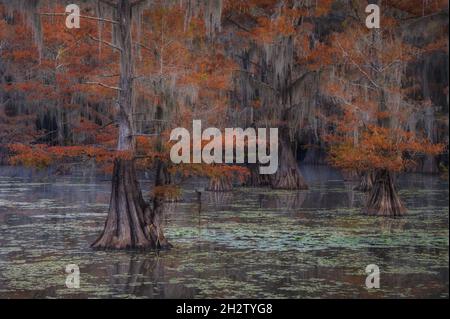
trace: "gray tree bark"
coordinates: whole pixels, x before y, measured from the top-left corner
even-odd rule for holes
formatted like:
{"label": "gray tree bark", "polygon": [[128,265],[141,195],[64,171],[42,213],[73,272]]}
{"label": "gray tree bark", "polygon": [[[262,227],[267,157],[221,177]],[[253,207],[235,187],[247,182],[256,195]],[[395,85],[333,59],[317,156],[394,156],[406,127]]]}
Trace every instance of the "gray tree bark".
{"label": "gray tree bark", "polygon": [[[137,177],[133,159],[117,158],[114,163],[114,171],[112,181],[112,188],[109,211],[104,230],[98,239],[92,244],[92,248],[103,249],[143,249],[150,248],[165,249],[171,247],[164,236],[160,220],[160,209],[153,209],[144,201]],[[118,114],[119,132],[117,150],[134,153],[135,147],[134,128],[132,115],[133,111],[132,99],[133,93],[133,82],[134,72],[133,67],[132,34],[132,4],[130,0],[119,0],[116,8],[118,20],[118,45],[121,50],[120,61],[120,88],[118,100],[119,110]]]}

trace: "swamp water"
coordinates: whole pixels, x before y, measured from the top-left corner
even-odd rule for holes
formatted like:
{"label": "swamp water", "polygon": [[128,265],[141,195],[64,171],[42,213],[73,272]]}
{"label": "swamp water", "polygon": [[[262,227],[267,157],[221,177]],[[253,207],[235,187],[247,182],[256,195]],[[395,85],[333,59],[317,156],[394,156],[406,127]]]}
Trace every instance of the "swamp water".
{"label": "swamp water", "polygon": [[[354,183],[344,181],[339,173],[329,168],[305,166],[302,170],[310,186],[308,191],[293,192],[254,188],[237,188],[231,193],[203,193],[201,207],[196,201],[195,187],[200,187],[200,181],[192,181],[184,186],[184,202],[166,205],[165,233],[174,247],[171,251],[157,253],[153,252],[94,251],[89,246],[102,230],[108,206],[110,182],[103,177],[95,176],[89,171],[71,176],[49,176],[20,168],[0,167],[0,298],[298,298],[448,298],[448,269],[449,203],[448,182],[437,176],[410,174],[400,177],[400,194],[409,210],[406,218],[392,219],[364,216],[359,213],[365,197],[362,193],[353,190]],[[365,267],[374,263],[380,267],[380,289],[365,289]],[[81,273],[79,289],[65,288],[67,264],[78,264]],[[144,180],[141,187],[148,193],[151,184]]]}

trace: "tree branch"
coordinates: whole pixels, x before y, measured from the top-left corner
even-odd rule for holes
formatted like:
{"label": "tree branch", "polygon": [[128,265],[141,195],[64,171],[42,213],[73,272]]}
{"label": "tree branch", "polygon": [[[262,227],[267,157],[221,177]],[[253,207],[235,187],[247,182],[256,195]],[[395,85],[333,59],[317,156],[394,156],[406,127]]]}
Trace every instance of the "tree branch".
{"label": "tree branch", "polygon": [[97,132],[104,129],[109,126],[117,123],[115,122],[117,121],[112,121],[102,126],[97,129]]}
{"label": "tree branch", "polygon": [[291,83],[287,89],[288,90],[290,90],[294,88],[295,86],[296,85],[304,80],[310,74],[316,73],[316,71],[308,71],[303,74],[298,78]]}
{"label": "tree branch", "polygon": [[107,45],[121,52],[122,52],[122,49],[119,47],[107,41],[98,39],[91,35],[88,36],[93,40]]}
{"label": "tree branch", "polygon": [[119,91],[123,90],[121,88],[107,85],[100,82],[86,82],[83,84],[92,85],[96,85],[106,88]]}
{"label": "tree branch", "polygon": [[137,42],[135,42],[135,44],[143,48],[144,49],[145,49],[153,53],[154,53],[154,50],[147,46],[141,43]]}
{"label": "tree branch", "polygon": [[[118,24],[119,22],[117,21],[103,18],[90,16],[80,15],[78,16],[81,18],[82,18],[99,21],[112,23],[113,24]],[[67,16],[71,14],[69,13],[37,13],[38,15],[45,16]]]}
{"label": "tree branch", "polygon": [[[250,60],[249,58],[248,63],[249,63],[259,68],[261,68],[261,65],[260,64]],[[235,54],[234,55],[234,56],[241,59],[242,60],[243,60],[246,58],[241,55]]]}
{"label": "tree branch", "polygon": [[353,60],[350,54],[347,53],[341,45],[339,41],[337,41],[338,44],[343,53],[344,57],[348,57],[350,61],[369,81],[373,85],[377,88],[381,88],[380,87],[370,76],[367,72],[362,69],[360,65]]}
{"label": "tree branch", "polygon": [[99,77],[104,78],[117,77],[121,75],[119,74],[106,74],[104,75],[99,75]]}
{"label": "tree branch", "polygon": [[7,100],[5,101],[1,103],[0,102],[0,107],[2,107],[6,105],[6,102],[7,104],[10,100],[10,98],[7,98],[9,99],[5,99]]}
{"label": "tree branch", "polygon": [[227,16],[226,19],[239,28],[249,33],[251,33],[251,30],[239,23],[233,19],[229,16]]}
{"label": "tree branch", "polygon": [[279,93],[277,89],[273,87],[269,84],[256,79],[254,74],[252,72],[245,70],[240,69],[236,71],[249,75],[250,80],[251,80],[264,86],[276,92],[277,93]]}

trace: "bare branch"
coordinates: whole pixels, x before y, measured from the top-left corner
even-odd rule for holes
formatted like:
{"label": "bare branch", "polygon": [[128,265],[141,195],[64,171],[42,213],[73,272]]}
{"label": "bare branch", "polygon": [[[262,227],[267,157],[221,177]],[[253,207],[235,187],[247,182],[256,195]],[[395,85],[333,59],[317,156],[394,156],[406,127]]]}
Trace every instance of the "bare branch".
{"label": "bare branch", "polygon": [[226,19],[239,28],[247,32],[251,33],[251,30],[239,23],[233,19],[229,16],[227,16]]}
{"label": "bare branch", "polygon": [[96,85],[106,88],[119,91],[123,90],[121,88],[107,85],[100,82],[86,82],[83,84],[92,85]]}
{"label": "bare branch", "polygon": [[406,21],[405,24],[414,23],[419,21],[423,19],[425,19],[439,15],[448,15],[448,10],[442,10],[444,11],[440,11],[432,13],[427,15],[417,16],[413,16],[403,19],[403,21]]}
{"label": "bare branch", "polygon": [[351,63],[369,80],[369,82],[377,88],[381,88],[380,87],[370,76],[367,72],[362,69],[360,65],[355,62],[350,55],[350,54],[347,53],[341,45],[339,41],[337,41],[338,44],[343,53],[344,57],[348,57]]}
{"label": "bare branch", "polygon": [[84,39],[82,38],[78,39],[72,46],[68,46],[65,48],[61,50],[59,50],[55,59],[55,60],[59,60],[59,59],[63,54],[77,45]]}
{"label": "bare branch", "polygon": [[391,63],[386,66],[385,66],[379,70],[379,72],[383,72],[391,67],[397,63],[401,63],[402,61],[398,59],[391,62]]}
{"label": "bare branch", "polygon": [[[81,18],[83,18],[98,21],[106,22],[114,24],[118,24],[119,22],[117,21],[103,18],[90,16],[80,15],[78,16]],[[37,13],[38,15],[45,16],[67,16],[71,14],[69,13]]]}
{"label": "bare branch", "polygon": [[[249,63],[259,68],[261,68],[261,65],[259,63],[252,61],[249,59],[248,62]],[[241,59],[242,60],[246,59],[245,58],[244,56],[236,54],[234,54],[234,56]]]}
{"label": "bare branch", "polygon": [[0,107],[2,107],[6,105],[10,100],[10,98],[7,98],[9,99],[5,99],[7,100],[3,102],[1,104],[0,102]]}
{"label": "bare branch", "polygon": [[277,93],[279,93],[278,90],[269,84],[256,79],[255,74],[254,74],[251,72],[246,70],[238,69],[240,70],[235,70],[237,71],[248,75],[250,79],[251,80],[264,86],[276,92]]}
{"label": "bare branch", "polygon": [[88,36],[93,40],[107,45],[121,52],[122,52],[122,49],[119,47],[115,45],[110,42],[103,40],[98,39],[91,35]]}
{"label": "bare branch", "polygon": [[150,51],[150,52],[154,53],[154,50],[147,46],[141,43],[137,42],[135,42],[135,44],[141,47],[146,50]]}
{"label": "bare branch", "polygon": [[104,129],[109,126],[117,123],[116,121],[112,121],[102,126],[97,129],[97,132]]}
{"label": "bare branch", "polygon": [[104,75],[99,75],[98,77],[104,78],[117,77],[121,75],[119,74],[106,74]]}
{"label": "bare branch", "polygon": [[289,90],[293,89],[296,85],[300,83],[307,78],[308,75],[316,73],[316,71],[307,71],[298,78],[291,83],[287,89],[288,90]]}

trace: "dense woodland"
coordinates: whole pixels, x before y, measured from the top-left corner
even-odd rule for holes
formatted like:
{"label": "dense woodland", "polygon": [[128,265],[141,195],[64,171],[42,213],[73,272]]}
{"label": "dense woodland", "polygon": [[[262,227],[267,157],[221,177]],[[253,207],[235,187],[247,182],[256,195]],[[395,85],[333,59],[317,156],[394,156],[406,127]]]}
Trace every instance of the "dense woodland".
{"label": "dense woodland", "polygon": [[[111,202],[105,228],[93,248],[169,248],[170,244],[164,235],[160,222],[164,201],[180,199],[180,183],[193,176],[207,177],[210,183],[204,187],[211,191],[230,191],[234,187],[248,186],[301,191],[308,188],[297,163],[328,164],[341,169],[345,177],[359,181],[359,189],[367,193],[366,214],[396,217],[404,215],[406,209],[397,193],[395,177],[403,171],[447,174],[448,160],[448,2],[441,0],[395,0],[375,1],[381,6],[381,29],[367,29],[365,22],[367,1],[337,0],[92,0],[67,1],[45,0],[0,0],[0,151],[3,164],[23,165],[41,168],[52,166],[60,173],[70,172],[71,165],[95,161],[99,168],[112,174]],[[201,119],[203,127],[279,127],[279,168],[274,175],[260,175],[255,165],[195,164],[174,165],[169,158],[171,129],[178,127],[191,128],[195,119]],[[81,29],[68,29],[65,25],[65,5],[76,2],[81,6]],[[142,190],[137,180],[140,171],[151,171],[156,178],[152,190]],[[151,193],[151,204],[144,199],[143,193]]]}

